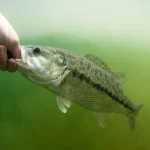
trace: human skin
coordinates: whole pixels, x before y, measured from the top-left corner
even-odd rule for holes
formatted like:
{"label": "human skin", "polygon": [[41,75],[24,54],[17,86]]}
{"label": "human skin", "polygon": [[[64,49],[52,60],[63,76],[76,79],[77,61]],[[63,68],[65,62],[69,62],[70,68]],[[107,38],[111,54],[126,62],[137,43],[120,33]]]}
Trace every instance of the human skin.
{"label": "human skin", "polygon": [[15,58],[20,58],[21,56],[20,51],[19,38],[17,34],[6,18],[0,13],[0,70],[4,71],[15,72],[17,69],[15,61]]}

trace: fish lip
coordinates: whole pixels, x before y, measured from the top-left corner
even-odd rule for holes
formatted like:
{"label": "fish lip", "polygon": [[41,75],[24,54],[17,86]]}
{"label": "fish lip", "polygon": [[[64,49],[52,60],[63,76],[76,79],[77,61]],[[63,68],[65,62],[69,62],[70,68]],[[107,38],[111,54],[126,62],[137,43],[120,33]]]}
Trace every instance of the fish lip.
{"label": "fish lip", "polygon": [[31,72],[30,68],[29,68],[27,63],[23,62],[23,60],[21,59],[15,59],[17,66],[19,72]]}
{"label": "fish lip", "polygon": [[27,63],[26,61],[27,57],[26,59],[27,55],[25,50],[25,46],[22,45],[21,48],[21,58],[23,62]]}
{"label": "fish lip", "polygon": [[22,59],[14,59],[18,62],[23,62]]}
{"label": "fish lip", "polygon": [[26,59],[27,59],[26,49],[25,46],[21,45],[20,48],[21,46],[20,50],[21,48],[20,52],[21,50],[21,59],[16,58],[18,59],[14,59],[19,62],[21,62],[21,61],[25,63],[27,63]]}
{"label": "fish lip", "polygon": [[15,59],[16,63],[18,67],[18,71],[24,71],[22,70],[26,71],[30,71],[30,70],[27,63],[26,59],[27,55],[25,51],[25,46],[21,46],[21,59]]}
{"label": "fish lip", "polygon": [[16,63],[16,64],[20,66],[21,65],[27,65],[27,63],[24,63],[22,59],[15,59]]}

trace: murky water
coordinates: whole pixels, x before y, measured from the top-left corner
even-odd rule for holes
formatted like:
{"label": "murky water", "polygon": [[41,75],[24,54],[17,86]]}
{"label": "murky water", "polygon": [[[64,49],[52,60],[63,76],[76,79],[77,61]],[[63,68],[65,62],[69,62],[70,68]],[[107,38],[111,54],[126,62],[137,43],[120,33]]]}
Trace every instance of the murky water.
{"label": "murky water", "polygon": [[93,113],[75,104],[72,105],[67,114],[63,114],[59,109],[56,103],[55,96],[49,91],[35,85],[25,79],[18,73],[0,72],[0,150],[51,150],[49,149],[57,150],[74,150],[78,149],[95,150],[105,150],[109,149],[114,150],[149,150],[150,148],[149,144],[150,134],[150,113],[149,108],[150,72],[149,67],[150,61],[149,57],[150,55],[150,51],[134,45],[119,43],[110,44],[109,42],[105,42],[100,39],[100,43],[96,43],[71,37],[53,36],[44,36],[40,38],[21,39],[21,44],[26,44],[49,45],[68,49],[68,50],[84,54],[91,53],[95,54],[102,58],[110,67],[114,71],[119,71],[126,74],[127,79],[123,87],[125,93],[135,105],[143,104],[144,106],[141,110],[137,118],[135,131],[133,132],[129,129],[128,121],[123,115],[114,115],[109,119],[107,128],[102,129],[99,125]]}
{"label": "murky water", "polygon": [[150,150],[150,146],[149,142],[150,138],[150,79],[150,46],[149,42],[150,36],[150,21],[149,17],[150,1],[124,0],[125,1],[117,0],[58,0],[12,0],[0,0],[0,10],[8,19],[15,29],[19,36],[22,45],[28,44],[32,44],[52,46],[67,49],[74,52],[86,54],[91,53],[95,54],[104,60],[113,71],[122,72],[126,75],[127,79],[123,86],[124,92],[135,105],[144,105],[139,114],[136,121],[136,127],[134,132],[131,131],[126,117],[116,114],[109,118],[107,128],[102,129],[99,125],[97,120],[93,113],[75,104],[72,105],[67,114],[63,114],[59,109],[56,102],[55,97],[52,93],[45,89],[35,85],[21,76],[18,72],[14,73],[0,72],[0,150],[85,150]]}

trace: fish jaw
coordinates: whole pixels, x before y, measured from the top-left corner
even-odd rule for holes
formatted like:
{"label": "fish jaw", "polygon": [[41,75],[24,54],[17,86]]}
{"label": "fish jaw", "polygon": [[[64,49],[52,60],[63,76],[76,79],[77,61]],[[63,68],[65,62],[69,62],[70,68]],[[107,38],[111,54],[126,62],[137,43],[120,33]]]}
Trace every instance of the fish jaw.
{"label": "fish jaw", "polygon": [[27,64],[28,63],[25,63],[21,60],[23,59],[15,59],[17,66],[19,72],[26,72],[31,71]]}
{"label": "fish jaw", "polygon": [[15,59],[17,66],[19,72],[31,72],[31,71],[27,63],[27,56],[25,51],[24,46],[21,46],[21,59]]}

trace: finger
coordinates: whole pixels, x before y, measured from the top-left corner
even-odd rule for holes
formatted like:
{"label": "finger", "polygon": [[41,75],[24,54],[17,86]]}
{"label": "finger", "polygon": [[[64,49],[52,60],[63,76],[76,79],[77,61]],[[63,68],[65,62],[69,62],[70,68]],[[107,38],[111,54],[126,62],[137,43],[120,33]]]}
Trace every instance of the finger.
{"label": "finger", "polygon": [[20,59],[21,57],[21,50],[19,46],[17,47],[16,48],[12,50],[12,54],[14,58],[16,58]]}
{"label": "finger", "polygon": [[0,70],[6,71],[4,70],[6,70],[7,62],[7,55],[6,48],[4,46],[0,45]]}
{"label": "finger", "polygon": [[10,72],[15,72],[17,69],[16,63],[14,59],[9,59],[7,63],[7,70]]}
{"label": "finger", "polygon": [[8,49],[12,54],[14,59],[15,58],[20,58],[21,56],[21,52],[19,42],[19,38],[16,32],[12,26],[10,25],[9,33],[10,37],[8,43]]}

